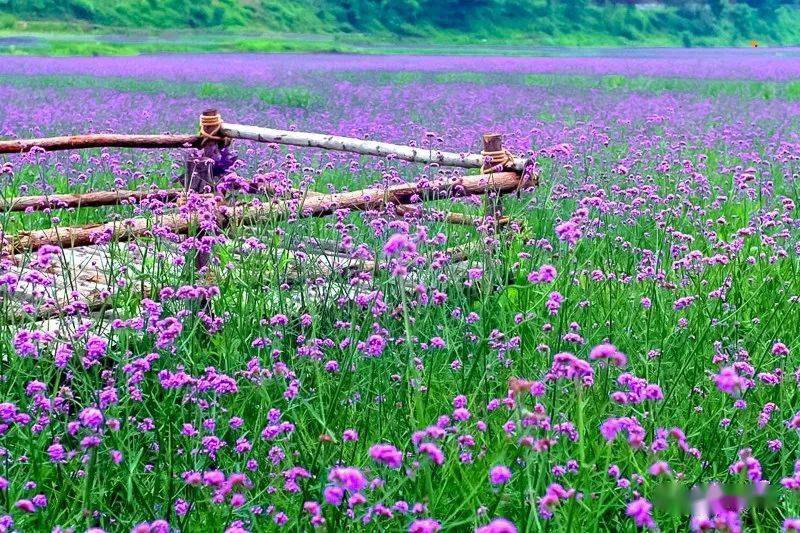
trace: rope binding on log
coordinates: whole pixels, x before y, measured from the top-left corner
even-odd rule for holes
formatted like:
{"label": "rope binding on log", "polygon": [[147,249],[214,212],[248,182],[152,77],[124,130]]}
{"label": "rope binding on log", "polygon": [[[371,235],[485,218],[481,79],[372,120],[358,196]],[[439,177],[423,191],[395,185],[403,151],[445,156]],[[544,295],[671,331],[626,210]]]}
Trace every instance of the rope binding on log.
{"label": "rope binding on log", "polygon": [[481,168],[481,174],[490,173],[497,168],[503,169],[512,167],[515,159],[514,155],[506,149],[495,151],[487,151],[483,150],[479,153],[484,157],[484,162]]}
{"label": "rope binding on log", "polygon": [[218,135],[221,130],[223,122],[221,116],[218,112],[211,112],[214,114],[206,114],[210,112],[208,110],[200,115],[200,121],[199,134],[202,138],[201,142],[201,146],[203,146],[209,141],[229,143],[231,139]]}

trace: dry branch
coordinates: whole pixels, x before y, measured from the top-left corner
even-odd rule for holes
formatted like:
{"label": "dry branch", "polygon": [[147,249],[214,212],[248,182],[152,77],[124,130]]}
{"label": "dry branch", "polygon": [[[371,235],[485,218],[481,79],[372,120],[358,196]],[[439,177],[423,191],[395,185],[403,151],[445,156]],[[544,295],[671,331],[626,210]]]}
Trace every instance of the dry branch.
{"label": "dry branch", "polygon": [[[185,189],[164,189],[162,190],[131,190],[99,191],[83,193],[66,194],[37,195],[14,197],[7,200],[0,199],[0,212],[21,212],[30,209],[37,211],[47,209],[111,206],[126,203],[138,203],[144,200],[155,199],[167,202],[176,200],[185,194]],[[291,189],[292,197],[300,198],[306,195],[311,196],[323,194],[314,191]],[[265,192],[269,194],[275,194],[275,190],[268,188]],[[204,193],[200,195],[208,198],[211,194]]]}
{"label": "dry branch", "polygon": [[82,135],[66,136],[20,140],[12,140],[0,141],[0,154],[22,153],[27,152],[35,147],[39,147],[47,151],[82,149],[104,147],[151,148],[174,148],[198,146],[201,138],[199,135],[137,135],[115,134],[88,134]]}
{"label": "dry branch", "polygon": [[[485,157],[479,154],[462,154],[418,147],[413,147],[382,142],[331,135],[281,130],[244,125],[224,123],[221,132],[224,136],[231,138],[304,147],[310,147],[382,157],[394,156],[398,159],[419,163],[437,163],[441,165],[466,168],[482,168]],[[519,172],[524,170],[526,162],[524,158],[515,158],[509,169]]]}
{"label": "dry branch", "polygon": [[166,201],[174,201],[185,192],[181,189],[169,189],[156,191],[128,190],[102,191],[72,194],[59,194],[32,196],[22,196],[4,200],[0,199],[0,212],[14,212],[25,211],[29,209],[38,210],[64,208],[95,207],[101,206],[118,205],[124,203],[137,203],[147,199],[156,199]]}

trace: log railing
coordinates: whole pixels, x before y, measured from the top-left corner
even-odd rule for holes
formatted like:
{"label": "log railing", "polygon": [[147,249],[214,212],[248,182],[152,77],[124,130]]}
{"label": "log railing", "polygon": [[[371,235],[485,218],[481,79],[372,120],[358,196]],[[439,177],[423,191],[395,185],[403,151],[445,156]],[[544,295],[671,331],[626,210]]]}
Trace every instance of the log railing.
{"label": "log railing", "polygon": [[25,153],[37,148],[47,151],[55,151],[110,147],[121,148],[160,149],[197,147],[202,139],[199,135],[139,135],[117,134],[88,134],[84,135],[63,136],[22,140],[12,140],[0,141],[0,154]]}
{"label": "log railing", "polygon": [[[227,140],[237,139],[302,147],[308,147],[347,152],[378,157],[389,157],[411,162],[465,168],[483,168],[487,158],[480,154],[448,152],[432,148],[406,146],[384,142],[333,135],[274,129],[247,125],[221,123],[217,136]],[[15,154],[28,152],[37,147],[45,151],[56,151],[106,147],[147,148],[186,148],[199,147],[204,139],[201,135],[135,135],[113,134],[90,134],[86,135],[63,136],[22,140],[0,140],[0,154]],[[529,163],[526,158],[514,157],[504,168],[511,171],[522,172]],[[497,143],[498,136],[492,136],[495,150],[501,148],[501,142]],[[216,113],[214,109],[205,112]]]}
{"label": "log railing", "polygon": [[[484,156],[476,154],[447,152],[431,148],[406,146],[370,140],[364,140],[340,136],[281,130],[235,124],[223,124],[221,130],[222,136],[232,139],[241,139],[262,142],[347,152],[379,157],[390,157],[411,162],[463,168],[481,168],[485,162]],[[513,162],[505,168],[510,170],[522,172],[526,164],[526,159],[514,158]]]}

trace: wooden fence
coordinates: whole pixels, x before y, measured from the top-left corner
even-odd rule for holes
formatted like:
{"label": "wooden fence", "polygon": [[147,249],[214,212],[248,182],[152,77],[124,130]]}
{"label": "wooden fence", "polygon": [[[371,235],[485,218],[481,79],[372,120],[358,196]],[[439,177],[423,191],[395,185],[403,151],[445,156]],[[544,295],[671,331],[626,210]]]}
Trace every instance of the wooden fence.
{"label": "wooden fence", "polygon": [[[416,202],[475,195],[494,195],[497,201],[487,201],[486,217],[499,227],[509,221],[497,209],[500,196],[538,185],[538,178],[531,160],[513,156],[503,148],[501,135],[483,134],[481,154],[459,153],[345,137],[224,123],[216,110],[210,109],[201,114],[199,133],[194,135],[140,135],[94,134],[20,140],[0,141],[0,154],[16,154],[38,149],[49,151],[112,147],[140,148],[145,149],[192,148],[194,155],[187,160],[183,188],[151,191],[123,190],[18,197],[0,201],[0,212],[25,212],[56,208],[105,206],[140,202],[146,199],[174,201],[190,193],[214,196],[216,184],[229,163],[228,146],[234,139],[333,150],[420,163],[480,170],[479,174],[370,188],[334,194],[299,191],[300,203],[277,198],[267,203],[226,205],[224,219],[244,224],[294,217],[314,217],[330,215],[340,209],[363,210],[392,206],[394,214],[401,215],[414,211]],[[46,245],[56,245],[64,249],[93,246],[96,235],[101,233],[119,242],[151,235],[154,220],[144,217],[133,218],[101,224],[54,228],[0,235],[3,255],[17,257]],[[195,224],[192,218],[176,212],[159,215],[157,222],[160,227],[186,235]],[[475,225],[486,219],[457,213],[447,213],[444,220],[449,223]],[[199,252],[194,258],[196,269],[202,269],[210,258]],[[467,254],[457,250],[450,250],[455,258],[465,259]]]}

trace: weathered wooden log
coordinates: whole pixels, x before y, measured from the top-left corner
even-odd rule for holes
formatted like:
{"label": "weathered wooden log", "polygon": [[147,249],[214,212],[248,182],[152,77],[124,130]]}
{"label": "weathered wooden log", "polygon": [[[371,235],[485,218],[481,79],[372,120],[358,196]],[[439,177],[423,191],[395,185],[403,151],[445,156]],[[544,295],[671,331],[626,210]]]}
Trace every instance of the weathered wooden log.
{"label": "weathered wooden log", "polygon": [[101,191],[72,194],[62,194],[23,196],[12,198],[5,200],[0,199],[0,212],[18,212],[30,209],[36,210],[68,208],[110,206],[125,203],[138,203],[143,200],[154,199],[165,201],[174,201],[184,193],[182,189],[166,189],[164,190],[129,190]]}
{"label": "weathered wooden log", "polygon": [[[460,225],[470,226],[474,227],[482,223],[486,218],[477,216],[455,212],[446,212],[444,218],[444,222]],[[410,214],[417,217],[419,214],[418,210],[414,207],[403,205],[397,205],[394,211],[399,215],[403,215]],[[496,224],[500,226],[506,225],[511,220],[507,217],[503,216],[496,220]]]}
{"label": "weathered wooden log", "polygon": [[[6,200],[0,199],[0,212],[23,212],[29,209],[36,211],[52,209],[111,206],[126,203],[139,203],[144,200],[154,199],[169,202],[177,200],[185,194],[185,189],[163,189],[159,190],[130,190],[100,191],[70,194],[34,195],[14,197]],[[313,196],[324,194],[315,191],[291,189],[292,197],[300,198],[306,195]],[[201,196],[208,197],[213,196],[213,193],[201,193]],[[274,188],[264,191],[269,194],[275,194]]]}
{"label": "weathered wooden log", "polygon": [[[128,244],[113,250],[109,245],[85,246],[62,250],[57,259],[45,265],[32,266],[26,254],[12,256],[6,272],[16,275],[20,281],[12,289],[0,292],[0,302],[6,301],[5,317],[0,309],[0,323],[5,319],[13,321],[14,317],[21,322],[58,316],[63,319],[76,312],[82,315],[84,308],[95,310],[112,307],[118,304],[112,297],[123,287],[138,294],[149,294],[152,288],[152,277],[158,271],[175,268],[173,261],[177,256],[177,251],[171,244],[159,243],[160,264],[151,266],[144,259],[150,255],[148,243]],[[35,311],[28,310],[23,312],[22,305],[35,306]]]}
{"label": "weathered wooden log", "polygon": [[[393,156],[398,159],[425,164],[436,163],[440,165],[465,168],[481,168],[484,163],[484,156],[477,154],[463,154],[419,147],[413,147],[369,140],[322,134],[282,130],[235,124],[223,123],[221,131],[222,135],[232,138],[304,147],[310,147],[382,157]],[[523,158],[514,158],[507,168],[519,172],[523,171],[527,160]]]}
{"label": "weathered wooden log", "polygon": [[[486,220],[484,217],[475,216],[459,213],[451,212],[446,214],[445,218],[445,222],[453,224],[472,226],[473,227],[482,223]],[[509,217],[501,216],[495,219],[494,223],[499,226],[503,226],[509,223],[510,221]]]}
{"label": "weathered wooden log", "polygon": [[[4,252],[14,254],[32,250],[36,250],[46,245],[53,245],[67,248],[95,245],[102,235],[110,236],[112,240],[125,241],[135,238],[150,235],[153,220],[142,217],[136,217],[102,224],[96,224],[73,227],[57,227],[41,230],[21,232],[13,235],[0,235],[0,240],[5,239]],[[178,233],[187,233],[189,226],[189,221],[179,214],[169,214],[156,219],[156,224]]]}
{"label": "weathered wooden log", "polygon": [[[399,204],[409,204],[421,201],[481,194],[494,191],[500,195],[518,191],[522,179],[517,173],[503,172],[494,174],[465,176],[455,179],[445,179],[395,185],[383,188],[372,188],[342,193],[307,196],[298,207],[295,202],[279,201],[257,205],[240,206],[227,208],[231,216],[246,224],[285,219],[290,216],[305,217],[315,217],[329,215],[340,209],[362,210],[380,207],[390,203]],[[18,253],[28,250],[35,250],[47,244],[60,246],[64,248],[94,244],[99,234],[103,233],[118,241],[123,241],[150,234],[152,221],[144,217],[137,217],[108,223],[76,227],[60,227],[1,236],[6,239],[5,252]],[[183,215],[173,213],[157,218],[155,222],[162,227],[178,233],[186,233],[191,225]]]}
{"label": "weathered wooden log", "polygon": [[[87,320],[91,320],[93,324],[92,333],[96,335],[110,340],[112,332],[111,324],[118,316],[114,309],[109,309],[107,304],[98,305],[96,310],[91,310],[88,316],[80,315],[64,316],[56,310],[50,310],[38,311],[33,314],[23,312],[19,305],[11,301],[8,306],[7,312],[3,318],[6,322],[11,332],[15,333],[22,330],[34,330],[51,332],[61,338],[74,338],[76,330],[84,326]],[[93,306],[89,305],[90,311]]]}
{"label": "weathered wooden log", "polygon": [[0,141],[0,154],[25,153],[36,147],[49,151],[83,149],[105,147],[138,148],[175,148],[199,146],[202,138],[198,135],[168,134],[160,135],[96,134],[79,135]]}
{"label": "weathered wooden log", "polygon": [[381,207],[387,204],[411,204],[423,201],[482,194],[493,191],[499,194],[507,194],[515,191],[520,187],[521,178],[517,173],[509,172],[464,176],[454,179],[444,179],[394,185],[383,188],[371,188],[349,192],[307,196],[298,208],[294,208],[287,202],[255,206],[243,206],[236,209],[236,217],[246,223],[256,222],[268,219],[279,219],[293,215],[301,217],[312,217],[329,215],[340,209],[362,210]]}
{"label": "weathered wooden log", "polygon": [[289,195],[293,198],[298,199],[307,196],[316,196],[324,194],[310,189],[289,188],[279,192],[278,188],[274,185],[269,183],[260,188],[264,193],[270,195],[279,195],[277,194]]}
{"label": "weathered wooden log", "polygon": [[[144,200],[149,200],[153,199],[170,202],[180,199],[186,192],[182,189],[165,189],[153,191],[131,190],[101,191],[72,194],[58,194],[15,197],[7,200],[0,199],[0,212],[22,212],[30,209],[36,211],[48,209],[58,209],[88,207],[98,207],[118,205],[126,203],[139,203]],[[475,226],[484,218],[455,212],[447,212],[443,221],[450,223],[462,225]],[[291,189],[292,197],[297,198],[319,196],[325,194],[311,190]],[[399,215],[416,212],[416,208],[398,205],[395,212]],[[508,217],[502,217],[496,222],[500,225],[508,224]],[[210,193],[200,193],[204,197],[214,196]],[[274,190],[266,191],[274,194]]]}

